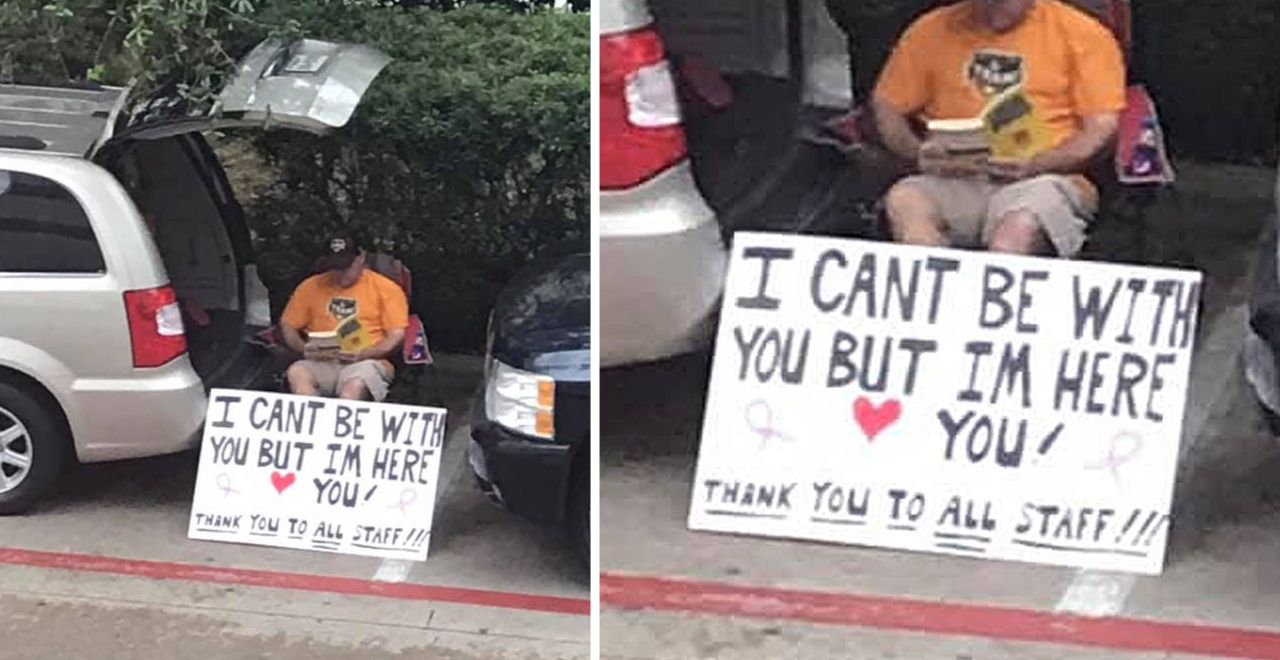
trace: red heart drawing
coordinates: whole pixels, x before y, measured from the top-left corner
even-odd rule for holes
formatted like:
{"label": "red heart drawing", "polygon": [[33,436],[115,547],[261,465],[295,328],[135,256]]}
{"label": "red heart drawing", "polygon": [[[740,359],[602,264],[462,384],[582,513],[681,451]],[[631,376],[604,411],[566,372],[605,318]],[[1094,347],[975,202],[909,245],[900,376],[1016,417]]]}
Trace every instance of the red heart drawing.
{"label": "red heart drawing", "polygon": [[894,398],[877,405],[865,397],[858,397],[855,401],[853,407],[854,418],[866,436],[869,442],[873,441],[881,432],[898,420],[901,414],[901,403]]}
{"label": "red heart drawing", "polygon": [[278,472],[273,472],[271,476],[272,484],[279,494],[281,494],[296,482],[296,476],[294,473],[290,473],[283,475]]}

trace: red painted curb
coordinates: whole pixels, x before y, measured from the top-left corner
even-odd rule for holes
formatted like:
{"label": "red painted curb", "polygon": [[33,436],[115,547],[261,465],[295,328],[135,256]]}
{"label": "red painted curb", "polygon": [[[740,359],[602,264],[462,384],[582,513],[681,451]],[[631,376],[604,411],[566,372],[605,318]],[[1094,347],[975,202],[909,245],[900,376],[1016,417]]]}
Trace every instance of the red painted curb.
{"label": "red painted curb", "polygon": [[1016,608],[874,596],[733,585],[712,582],[603,573],[600,577],[600,603],[618,608],[663,610],[768,619],[786,619],[812,623],[886,629],[1136,651],[1174,652],[1217,657],[1257,660],[1280,660],[1280,631],[1253,630],[1116,617],[1094,618]]}
{"label": "red painted curb", "polygon": [[590,615],[590,600],[465,588],[406,583],[390,583],[354,578],[221,567],[9,548],[0,548],[0,564],[15,565],[173,580],[226,584],[400,599],[444,602],[502,608],[579,615]]}

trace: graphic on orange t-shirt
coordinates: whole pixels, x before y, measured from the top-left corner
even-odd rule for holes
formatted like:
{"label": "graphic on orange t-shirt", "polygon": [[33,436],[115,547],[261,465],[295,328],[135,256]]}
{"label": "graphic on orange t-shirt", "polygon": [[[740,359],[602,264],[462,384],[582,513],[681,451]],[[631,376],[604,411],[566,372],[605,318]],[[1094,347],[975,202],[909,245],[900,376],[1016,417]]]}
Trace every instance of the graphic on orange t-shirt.
{"label": "graphic on orange t-shirt", "polygon": [[1118,112],[1125,107],[1125,76],[1123,55],[1113,35],[1096,19],[1058,0],[1037,0],[1023,22],[1009,32],[997,33],[973,23],[971,0],[932,11],[912,24],[899,41],[882,72],[875,91],[877,98],[905,116],[920,116],[927,120],[979,118],[994,99],[1016,88],[1025,97],[1036,122],[1043,125],[1048,135],[1044,148],[1054,148],[1077,132],[1085,118],[1108,112]]}
{"label": "graphic on orange t-shirt", "polygon": [[403,290],[393,281],[377,273],[366,270],[353,286],[345,288],[335,286],[329,273],[324,273],[307,278],[298,286],[282,314],[281,321],[289,326],[308,332],[331,332],[339,329],[339,324],[354,318],[359,324],[359,331],[365,338],[363,342],[372,345],[382,340],[389,330],[402,329],[408,326],[408,305]]}
{"label": "graphic on orange t-shirt", "polygon": [[973,52],[965,69],[966,75],[971,84],[981,92],[985,97],[989,98],[1023,84],[1023,57],[1018,54],[989,49],[978,49]]}

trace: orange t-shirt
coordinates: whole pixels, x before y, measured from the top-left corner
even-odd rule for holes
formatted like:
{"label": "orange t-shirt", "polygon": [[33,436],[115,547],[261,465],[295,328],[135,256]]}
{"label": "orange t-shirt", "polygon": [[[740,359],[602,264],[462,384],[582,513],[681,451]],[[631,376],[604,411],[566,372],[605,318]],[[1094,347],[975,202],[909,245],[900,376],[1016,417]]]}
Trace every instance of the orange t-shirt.
{"label": "orange t-shirt", "polygon": [[1113,34],[1093,17],[1058,0],[1037,0],[1023,22],[1006,33],[995,33],[972,21],[972,0],[967,0],[926,13],[903,34],[880,75],[875,92],[877,98],[905,116],[921,115],[927,119],[966,119],[978,116],[994,96],[1019,85],[1032,105],[1035,118],[1046,127],[1055,148],[1078,131],[1084,118],[1123,110],[1126,102],[1124,58]]}
{"label": "orange t-shirt", "polygon": [[409,322],[407,300],[400,286],[388,278],[370,270],[365,270],[355,284],[345,289],[336,287],[329,273],[323,273],[307,278],[295,290],[282,315],[281,322],[294,328],[311,332],[326,332],[335,330],[340,321],[355,315],[373,343],[381,341],[389,330],[406,328]]}

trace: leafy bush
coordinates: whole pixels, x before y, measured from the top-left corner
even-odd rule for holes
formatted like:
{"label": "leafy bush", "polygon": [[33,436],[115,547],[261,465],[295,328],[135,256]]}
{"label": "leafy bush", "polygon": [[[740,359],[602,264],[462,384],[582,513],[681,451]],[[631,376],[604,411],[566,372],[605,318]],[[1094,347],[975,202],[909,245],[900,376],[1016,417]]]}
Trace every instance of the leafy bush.
{"label": "leafy bush", "polygon": [[238,32],[253,25],[253,4],[251,0],[229,0],[225,3],[207,0],[6,0],[0,4],[0,81],[53,84],[90,80],[115,85],[133,85],[139,97],[149,94],[165,82],[195,100],[209,100],[216,91],[223,72],[235,63],[228,47]]}
{"label": "leafy bush", "polygon": [[450,349],[476,349],[482,344],[488,308],[509,276],[543,245],[589,234],[589,16],[547,11],[521,15],[490,8],[466,7],[453,11],[387,9],[316,3],[278,6],[262,10],[256,20],[265,25],[295,24],[308,37],[373,44],[395,58],[374,83],[348,128],[323,139],[284,131],[267,133],[255,138],[259,150],[279,176],[274,185],[247,209],[260,239],[260,257],[269,286],[282,298],[287,295],[331,231],[349,230],[369,246],[398,255],[415,273],[415,306],[422,314],[436,345]]}
{"label": "leafy bush", "polygon": [[265,184],[243,200],[259,244],[264,277],[278,305],[288,296],[331,231],[350,231],[373,247],[395,253],[415,271],[415,302],[439,347],[471,350],[481,346],[486,314],[502,283],[542,245],[589,233],[589,15],[547,10],[552,0],[14,0],[0,2],[0,81],[54,84],[90,79],[115,85],[134,84],[140,98],[165,85],[195,101],[210,101],[233,61],[265,36],[284,35],[366,43],[384,49],[395,60],[375,81],[349,127],[323,139],[283,131],[239,136],[253,141],[261,157],[249,176]]}

